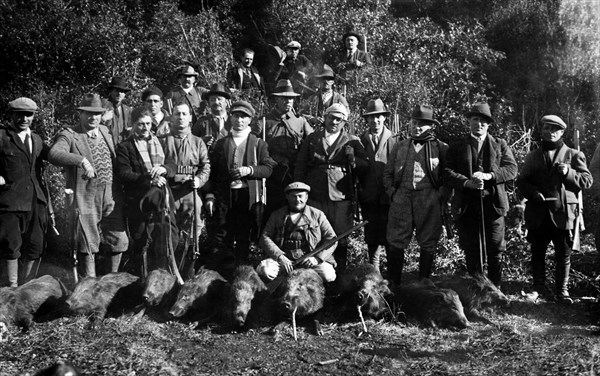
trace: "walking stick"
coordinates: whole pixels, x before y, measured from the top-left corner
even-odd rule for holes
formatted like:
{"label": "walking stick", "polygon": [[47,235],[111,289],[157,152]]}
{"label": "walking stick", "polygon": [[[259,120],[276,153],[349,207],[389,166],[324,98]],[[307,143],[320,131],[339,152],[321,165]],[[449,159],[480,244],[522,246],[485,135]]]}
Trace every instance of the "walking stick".
{"label": "walking stick", "polygon": [[480,209],[481,215],[480,215],[479,238],[479,252],[480,271],[483,275],[484,270],[484,266],[487,262],[487,250],[485,228],[484,206],[483,203],[483,190],[481,190],[479,195],[480,203]]}

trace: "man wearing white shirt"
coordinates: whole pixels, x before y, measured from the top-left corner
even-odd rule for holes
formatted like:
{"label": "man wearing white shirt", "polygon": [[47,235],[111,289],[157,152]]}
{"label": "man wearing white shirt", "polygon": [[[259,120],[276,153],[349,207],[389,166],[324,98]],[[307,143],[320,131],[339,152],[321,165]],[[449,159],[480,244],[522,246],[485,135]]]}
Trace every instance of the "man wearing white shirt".
{"label": "man wearing white shirt", "polygon": [[203,139],[210,153],[214,148],[216,141],[228,135],[231,125],[231,119],[227,111],[229,110],[231,96],[227,87],[220,83],[216,83],[211,86],[210,90],[203,95],[203,99],[208,102],[210,113],[199,118],[197,122],[192,125],[192,134]]}
{"label": "man wearing white shirt", "polygon": [[[192,114],[192,122],[196,121],[198,117],[204,114],[206,110],[207,104],[205,100],[203,100],[203,95],[207,92],[206,88],[196,86],[199,74],[192,66],[186,65],[181,68],[178,73],[178,78],[180,86],[169,91],[165,97],[168,101],[170,100],[172,105],[183,102],[187,103],[191,110]],[[171,106],[169,106],[169,111],[171,111]]]}

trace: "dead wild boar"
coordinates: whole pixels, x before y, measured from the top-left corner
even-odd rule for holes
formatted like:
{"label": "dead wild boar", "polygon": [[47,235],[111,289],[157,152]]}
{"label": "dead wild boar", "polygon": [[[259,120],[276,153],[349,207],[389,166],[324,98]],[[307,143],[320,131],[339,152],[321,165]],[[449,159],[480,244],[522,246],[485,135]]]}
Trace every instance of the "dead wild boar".
{"label": "dead wild boar", "polygon": [[132,309],[138,306],[142,303],[142,285],[139,277],[133,275],[125,272],[119,272],[117,273],[110,273],[100,277],[93,278],[89,277],[82,280],[76,285],[72,294],[67,300],[67,304],[70,310],[77,314],[91,315],[93,319],[103,319],[108,312],[121,315],[124,311]]}
{"label": "dead wild boar", "polygon": [[420,281],[401,285],[395,293],[398,301],[401,305],[402,310],[408,316],[416,319],[427,325],[434,327],[465,329],[468,325],[468,321],[464,313],[463,307],[460,301],[458,294],[452,290],[439,288],[428,280]]}
{"label": "dead wild boar", "polygon": [[447,279],[436,281],[436,286],[451,289],[458,294],[467,316],[473,315],[474,317],[478,317],[480,309],[487,309],[495,307],[504,306],[508,305],[509,301],[502,291],[495,286],[488,278],[478,273],[476,276],[457,276]]}
{"label": "dead wild boar", "polygon": [[146,301],[146,305],[151,306],[168,305],[169,307],[174,303],[174,299],[177,294],[178,286],[176,282],[176,277],[165,269],[155,269],[149,273],[144,283],[144,289],[142,297]]}
{"label": "dead wild boar", "polygon": [[256,311],[258,307],[256,306],[263,304],[268,291],[266,286],[252,266],[247,265],[243,265],[236,268],[234,272],[232,281],[227,290],[227,302],[225,308],[225,316],[232,326],[239,328],[245,325],[251,310]]}
{"label": "dead wild boar", "polygon": [[0,290],[0,321],[8,325],[15,325],[25,330],[30,327],[36,314],[47,313],[51,310],[59,307],[69,293],[63,284],[51,275],[44,275],[15,288],[4,288]]}
{"label": "dead wild boar", "polygon": [[210,316],[215,313],[222,302],[224,288],[227,282],[218,272],[209,269],[201,268],[193,278],[185,282],[177,294],[177,298],[170,310],[169,314],[174,317],[179,318],[189,313],[195,313]]}
{"label": "dead wild boar", "polygon": [[347,269],[339,274],[336,280],[334,289],[338,293],[343,304],[351,304],[355,307],[359,308],[365,316],[377,319],[381,318],[384,313],[390,309],[386,298],[392,294],[388,285],[388,281],[383,279],[379,271],[372,264],[361,264]]}

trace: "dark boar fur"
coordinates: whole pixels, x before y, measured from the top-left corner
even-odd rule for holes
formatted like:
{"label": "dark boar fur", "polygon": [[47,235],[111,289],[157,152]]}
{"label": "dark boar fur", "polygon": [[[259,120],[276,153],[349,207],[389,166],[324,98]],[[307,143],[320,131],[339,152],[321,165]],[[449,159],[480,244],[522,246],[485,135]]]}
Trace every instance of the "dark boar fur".
{"label": "dark boar fur", "polygon": [[72,294],[67,300],[67,305],[71,311],[77,314],[91,315],[91,318],[100,320],[104,318],[109,311],[112,314],[119,315],[125,312],[141,305],[143,302],[141,297],[143,289],[140,278],[131,274],[124,272],[110,273],[101,277],[91,278],[89,277],[82,280],[77,284]]}
{"label": "dark boar fur", "polygon": [[180,318],[186,315],[194,315],[206,319],[214,316],[223,301],[223,296],[224,288],[227,282],[218,272],[209,269],[201,268],[193,278],[185,282],[177,294],[177,298],[170,310],[169,314],[174,317]]}
{"label": "dark boar fur", "polygon": [[69,292],[61,282],[55,278],[49,275],[44,276],[34,279],[21,286],[14,288],[8,288],[0,289],[0,321],[9,326],[13,324],[25,330],[27,330],[31,325],[35,316],[37,318],[45,314],[51,314],[51,311],[59,309]]}
{"label": "dark boar fur", "polygon": [[255,321],[250,319],[256,319],[256,314],[266,303],[265,301],[269,294],[266,286],[252,267],[247,265],[243,265],[236,268],[234,272],[232,282],[228,285],[227,292],[227,302],[225,306],[225,318],[233,327],[238,328],[244,327],[247,321]]}
{"label": "dark boar fur", "polygon": [[[365,316],[377,319],[381,318],[384,313],[389,310],[387,299],[392,293],[388,285],[388,281],[383,279],[379,271],[372,264],[361,264],[347,269],[339,274],[334,285],[334,290],[339,296],[339,300],[345,306],[345,311],[354,310],[359,305],[361,310]],[[352,304],[352,307],[347,306]]]}
{"label": "dark boar fur", "polygon": [[[313,269],[295,269],[291,274],[286,277],[277,289],[275,293],[280,312],[287,318],[291,317],[294,322],[296,317],[301,318],[311,316],[315,317],[314,322],[316,334],[323,335],[320,326],[319,314],[323,306],[325,294],[325,289],[321,278]],[[275,330],[281,329],[281,323]]]}
{"label": "dark boar fur", "polygon": [[396,297],[401,306],[402,311],[409,317],[419,320],[425,325],[429,325],[434,327],[465,329],[468,325],[468,321],[464,313],[463,307],[460,301],[458,294],[452,290],[439,288],[428,280],[424,280],[407,284],[402,284],[395,292]]}
{"label": "dark boar fur", "polygon": [[458,294],[467,316],[475,318],[479,317],[480,310],[484,309],[488,309],[499,306],[506,306],[509,302],[508,298],[486,277],[478,273],[476,276],[457,276],[435,282],[438,287],[447,288],[454,291]]}
{"label": "dark boar fur", "polygon": [[149,273],[144,282],[144,289],[142,297],[145,302],[145,306],[148,308],[147,312],[153,319],[164,320],[168,318],[168,312],[169,310],[175,302],[178,293],[181,286],[176,282],[176,277],[165,269],[155,269]]}

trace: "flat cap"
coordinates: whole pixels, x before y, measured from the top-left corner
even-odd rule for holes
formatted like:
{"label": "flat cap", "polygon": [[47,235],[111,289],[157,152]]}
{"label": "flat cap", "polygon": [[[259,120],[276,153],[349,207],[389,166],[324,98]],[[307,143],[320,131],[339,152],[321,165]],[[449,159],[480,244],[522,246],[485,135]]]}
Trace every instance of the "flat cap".
{"label": "flat cap", "polygon": [[325,115],[333,114],[337,114],[341,115],[344,120],[347,120],[348,116],[348,110],[343,104],[339,103],[335,103],[329,107],[325,110]]}
{"label": "flat cap", "polygon": [[288,43],[285,48],[288,49],[299,49],[301,48],[301,44],[299,42],[295,41],[292,41]]}
{"label": "flat cap", "polygon": [[284,188],[284,192],[287,193],[290,191],[297,190],[303,191],[310,192],[311,189],[310,186],[302,182],[293,182],[289,184]]}
{"label": "flat cap", "polygon": [[246,114],[251,117],[254,117],[255,113],[253,106],[249,103],[245,101],[237,101],[239,102],[234,102],[230,111],[232,113],[237,112],[241,112]]}
{"label": "flat cap", "polygon": [[566,123],[559,117],[555,115],[546,115],[541,118],[541,122],[556,125],[562,128],[562,129],[566,129],[567,127]]}
{"label": "flat cap", "polygon": [[36,103],[32,100],[28,98],[24,97],[20,97],[8,103],[9,111],[20,112],[35,112],[38,108]]}
{"label": "flat cap", "polygon": [[149,96],[154,95],[158,95],[162,100],[163,96],[163,93],[159,88],[154,86],[151,86],[149,87],[143,91],[142,96],[142,101],[145,101]]}

